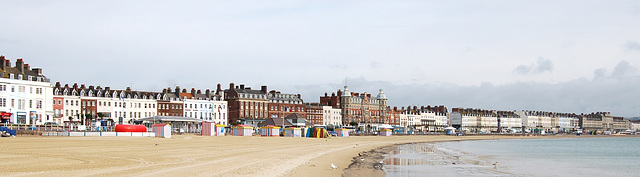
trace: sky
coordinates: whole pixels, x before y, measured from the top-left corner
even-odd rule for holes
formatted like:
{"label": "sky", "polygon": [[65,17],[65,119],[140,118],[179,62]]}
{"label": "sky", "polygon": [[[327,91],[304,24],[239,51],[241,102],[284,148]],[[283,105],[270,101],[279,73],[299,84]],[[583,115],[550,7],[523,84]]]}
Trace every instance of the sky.
{"label": "sky", "polygon": [[616,116],[634,117],[640,114],[640,1],[573,0],[471,1],[466,0],[420,1],[163,1],[115,1],[0,1],[0,54],[11,60],[22,58],[33,67],[40,67],[53,83],[97,85],[119,89],[130,87],[135,90],[160,91],[164,88],[179,86],[183,88],[214,89],[219,82],[226,89],[230,83],[244,84],[255,89],[267,84],[269,90],[301,94],[305,102],[319,102],[319,97],[348,85],[351,91],[377,94],[379,89],[383,89],[392,107],[437,105],[494,110],[533,110],[570,113],[610,112]]}

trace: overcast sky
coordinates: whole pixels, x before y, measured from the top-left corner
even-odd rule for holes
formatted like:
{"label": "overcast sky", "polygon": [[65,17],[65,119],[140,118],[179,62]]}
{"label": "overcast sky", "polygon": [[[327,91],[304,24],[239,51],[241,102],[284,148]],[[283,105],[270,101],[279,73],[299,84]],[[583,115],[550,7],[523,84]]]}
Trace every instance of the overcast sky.
{"label": "overcast sky", "polygon": [[33,67],[41,67],[52,82],[108,86],[119,90],[131,85],[134,90],[157,91],[178,85],[184,88],[213,89],[220,82],[226,89],[231,81],[257,89],[262,85],[288,93],[301,93],[305,102],[318,102],[323,92],[335,92],[347,83],[352,91],[376,94],[380,88],[384,89],[391,106],[438,105],[503,110],[534,110],[583,113],[609,111],[618,116],[640,116],[640,1],[538,1],[419,1],[133,1],[0,1],[0,53],[13,61],[20,57]]}

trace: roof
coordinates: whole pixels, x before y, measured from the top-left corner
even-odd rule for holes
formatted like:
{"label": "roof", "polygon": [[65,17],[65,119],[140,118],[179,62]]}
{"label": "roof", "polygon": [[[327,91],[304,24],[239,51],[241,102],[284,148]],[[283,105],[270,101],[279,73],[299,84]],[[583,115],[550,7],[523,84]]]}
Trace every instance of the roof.
{"label": "roof", "polygon": [[294,114],[291,114],[285,117],[287,119],[303,119],[305,118],[301,115],[297,113],[292,113]]}
{"label": "roof", "polygon": [[290,126],[294,125],[292,124],[287,120],[282,120],[284,119],[282,118],[269,118],[271,119],[266,119],[266,120],[258,124],[259,127],[264,127],[269,125],[278,126],[283,126],[283,121],[285,126]]}

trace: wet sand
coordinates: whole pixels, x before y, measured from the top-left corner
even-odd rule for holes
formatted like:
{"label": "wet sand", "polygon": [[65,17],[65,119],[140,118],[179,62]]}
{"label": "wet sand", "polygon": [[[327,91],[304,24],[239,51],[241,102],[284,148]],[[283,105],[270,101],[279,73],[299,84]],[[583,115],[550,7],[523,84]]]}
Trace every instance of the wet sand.
{"label": "wet sand", "polygon": [[[385,175],[374,165],[388,149],[378,149],[389,145],[419,142],[426,142],[504,138],[527,138],[523,137],[497,136],[394,136],[390,137],[368,136],[358,136],[324,139],[280,137],[236,137],[232,136],[214,137],[205,137],[194,135],[174,135],[171,139],[140,137],[59,137],[21,136],[14,138],[0,138],[0,176],[159,176],[310,176],[342,176],[344,171],[346,176],[376,176]],[[354,158],[366,151],[365,163],[354,164]],[[333,170],[331,163],[339,167]]]}

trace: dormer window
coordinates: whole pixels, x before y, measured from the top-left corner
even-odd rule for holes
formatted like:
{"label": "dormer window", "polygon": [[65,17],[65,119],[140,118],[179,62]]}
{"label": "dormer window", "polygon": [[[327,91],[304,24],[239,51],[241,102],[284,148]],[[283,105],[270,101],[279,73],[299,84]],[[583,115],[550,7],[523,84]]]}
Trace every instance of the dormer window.
{"label": "dormer window", "polygon": [[23,76],[22,78],[22,75],[18,75],[18,80],[22,80]]}

